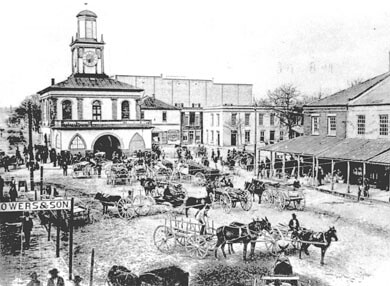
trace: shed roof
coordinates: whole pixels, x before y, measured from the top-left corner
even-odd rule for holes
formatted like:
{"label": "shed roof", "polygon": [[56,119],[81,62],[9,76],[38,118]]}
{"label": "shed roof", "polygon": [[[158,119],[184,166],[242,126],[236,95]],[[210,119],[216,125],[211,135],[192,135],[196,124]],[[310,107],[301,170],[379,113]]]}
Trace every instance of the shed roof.
{"label": "shed roof", "polygon": [[174,106],[168,104],[162,101],[155,98],[155,97],[145,96],[141,101],[141,105],[140,103],[141,109],[152,110],[180,110],[180,109]]}
{"label": "shed roof", "polygon": [[390,150],[388,150],[368,160],[368,162],[375,164],[381,164],[390,165]]}

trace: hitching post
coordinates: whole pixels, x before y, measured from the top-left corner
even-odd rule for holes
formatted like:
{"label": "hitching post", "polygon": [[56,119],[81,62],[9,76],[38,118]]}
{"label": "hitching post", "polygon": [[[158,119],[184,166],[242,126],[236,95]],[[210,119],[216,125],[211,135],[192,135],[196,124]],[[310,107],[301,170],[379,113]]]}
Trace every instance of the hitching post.
{"label": "hitching post", "polygon": [[74,207],[74,198],[71,198],[71,207],[69,225],[69,280],[72,280],[72,276],[73,250],[73,225]]}
{"label": "hitching post", "polygon": [[42,196],[43,192],[43,166],[41,166],[40,169],[40,196]]}
{"label": "hitching post", "polygon": [[57,232],[56,239],[56,256],[57,258],[60,257],[60,221],[61,211],[59,210],[57,210],[57,218],[56,220],[57,224],[56,228]]}
{"label": "hitching post", "polygon": [[94,262],[94,249],[92,249],[91,260],[90,276],[90,286],[93,286],[93,278]]}

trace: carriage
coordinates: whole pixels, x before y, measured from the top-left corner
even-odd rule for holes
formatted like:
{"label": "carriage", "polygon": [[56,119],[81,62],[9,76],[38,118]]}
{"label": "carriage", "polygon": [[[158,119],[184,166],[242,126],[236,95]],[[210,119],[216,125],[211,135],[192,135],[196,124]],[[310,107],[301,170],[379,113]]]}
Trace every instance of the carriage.
{"label": "carriage", "polygon": [[305,195],[302,188],[295,188],[291,185],[284,185],[283,187],[278,183],[266,183],[267,187],[262,195],[262,201],[266,204],[275,206],[281,211],[290,207],[294,208],[298,210],[303,211],[305,207],[306,201]]}
{"label": "carriage", "polygon": [[158,163],[152,165],[152,167],[149,167],[148,170],[149,177],[152,178],[158,182],[163,182],[167,181],[171,178],[172,174],[172,169],[168,167],[164,164],[162,162],[158,162]]}
{"label": "carriage", "polygon": [[251,193],[247,190],[243,190],[239,188],[225,187],[216,185],[210,194],[211,200],[213,205],[219,203],[224,211],[226,213],[230,213],[231,209],[236,207],[239,202],[243,210],[248,211],[252,208],[253,200],[252,202],[252,197]]}
{"label": "carriage", "polygon": [[184,163],[179,162],[176,166],[172,173],[171,180],[175,181],[186,182],[190,182],[196,185],[205,185],[208,180],[214,180],[221,172],[217,169],[213,169],[202,165],[193,161],[188,161]]}
{"label": "carriage", "polygon": [[214,251],[216,243],[216,230],[213,222],[207,222],[205,229],[205,234],[200,234],[201,225],[198,223],[190,220],[178,219],[170,217],[172,218],[165,219],[164,225],[158,225],[154,232],[153,237],[154,243],[158,250],[164,253],[169,254],[173,253],[178,246],[182,246],[188,255],[194,258],[204,259],[210,251]]}
{"label": "carriage", "polygon": [[85,161],[81,161],[73,165],[73,170],[71,174],[73,178],[91,178],[93,173],[93,169],[91,164],[89,162]]}
{"label": "carriage", "polygon": [[118,163],[116,164],[112,164],[106,172],[107,180],[107,184],[110,184],[114,186],[118,184],[126,184],[124,185],[131,183],[131,178],[130,173],[126,165],[122,163]]}

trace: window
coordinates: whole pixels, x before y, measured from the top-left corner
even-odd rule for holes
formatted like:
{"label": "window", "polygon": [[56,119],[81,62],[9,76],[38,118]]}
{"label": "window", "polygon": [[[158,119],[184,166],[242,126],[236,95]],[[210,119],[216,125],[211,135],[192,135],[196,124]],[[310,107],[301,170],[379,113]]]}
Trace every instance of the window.
{"label": "window", "polygon": [[276,114],[272,113],[270,115],[270,124],[272,127],[275,123],[275,115]]}
{"label": "window", "polygon": [[61,148],[60,140],[60,136],[58,133],[55,138],[55,144],[56,148],[60,148],[59,149]]}
{"label": "window", "polygon": [[386,114],[382,115],[379,115],[379,135],[386,136],[388,135],[388,115]]}
{"label": "window", "polygon": [[187,127],[189,124],[189,115],[187,114],[185,114],[184,119],[184,123]]}
{"label": "window", "polygon": [[357,133],[360,135],[364,135],[365,133],[365,115],[358,115],[357,122]]}
{"label": "window", "polygon": [[211,114],[211,126],[214,126],[214,114]]}
{"label": "window", "polygon": [[265,131],[260,131],[260,142],[264,142],[265,140]]}
{"label": "window", "polygon": [[193,126],[195,123],[195,112],[190,112],[189,117],[189,124]]}
{"label": "window", "polygon": [[246,144],[250,143],[250,130],[245,130],[245,142]]}
{"label": "window", "polygon": [[237,122],[237,113],[232,113],[231,116],[231,124],[232,126],[236,126]]}
{"label": "window", "polygon": [[216,114],[217,118],[216,116],[217,120],[217,123],[216,123],[219,128],[220,124],[220,114]]}
{"label": "window", "polygon": [[211,130],[211,142],[214,142],[214,132],[215,131]]}
{"label": "window", "polygon": [[143,120],[144,118],[144,111],[141,111],[140,115],[140,119]]}
{"label": "window", "polygon": [[97,101],[97,100],[93,102],[92,107],[92,119],[95,120],[101,120],[101,105],[100,101]]}
{"label": "window", "polygon": [[201,139],[201,131],[200,130],[196,130],[195,133],[195,141],[196,143],[200,143]]}
{"label": "window", "polygon": [[195,115],[195,126],[200,126],[200,115],[201,114],[197,113]]}
{"label": "window", "polygon": [[168,112],[164,111],[162,113],[162,120],[163,122],[167,122],[167,113]]}
{"label": "window", "polygon": [[336,134],[336,116],[328,116],[328,135],[333,136],[337,135]]}
{"label": "window", "polygon": [[62,119],[65,120],[72,120],[72,102],[68,100],[66,100],[62,102]]}
{"label": "window", "polygon": [[184,106],[184,104],[182,103],[175,103],[174,106],[178,108],[183,108]]}
{"label": "window", "polygon": [[270,131],[270,141],[272,144],[275,140],[275,131]]}
{"label": "window", "polygon": [[85,149],[85,146],[81,138],[77,135],[76,135],[72,141],[70,147],[70,149],[74,150],[77,149]]}
{"label": "window", "polygon": [[259,125],[264,125],[264,114],[259,114]]}
{"label": "window", "polygon": [[190,130],[192,131],[189,131],[189,142],[192,143],[193,143],[194,137],[194,131]]}
{"label": "window", "polygon": [[284,137],[284,130],[283,132],[281,129],[280,134],[279,140],[282,141],[283,141]]}
{"label": "window", "polygon": [[129,102],[127,101],[123,101],[121,105],[121,109],[122,119],[129,119]]}
{"label": "window", "polygon": [[250,122],[250,113],[245,113],[245,126],[249,126]]}
{"label": "window", "polygon": [[311,120],[311,124],[312,134],[314,135],[318,135],[319,133],[319,116],[312,116]]}
{"label": "window", "polygon": [[186,142],[187,140],[188,142],[188,132],[187,131],[183,131],[182,138],[182,140]]}
{"label": "window", "polygon": [[206,130],[206,141],[208,144],[209,140],[209,132],[210,131]]}

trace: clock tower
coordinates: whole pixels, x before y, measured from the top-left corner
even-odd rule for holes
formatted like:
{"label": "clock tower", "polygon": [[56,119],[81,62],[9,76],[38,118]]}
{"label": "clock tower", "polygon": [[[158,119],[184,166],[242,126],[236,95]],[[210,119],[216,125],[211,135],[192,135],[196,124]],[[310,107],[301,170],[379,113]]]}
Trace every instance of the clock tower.
{"label": "clock tower", "polygon": [[72,36],[72,43],[70,44],[72,55],[72,74],[89,74],[91,75],[104,74],[104,45],[103,36],[101,36],[101,41],[97,40],[97,15],[93,12],[89,10],[84,10],[77,14],[77,31],[75,39]]}

